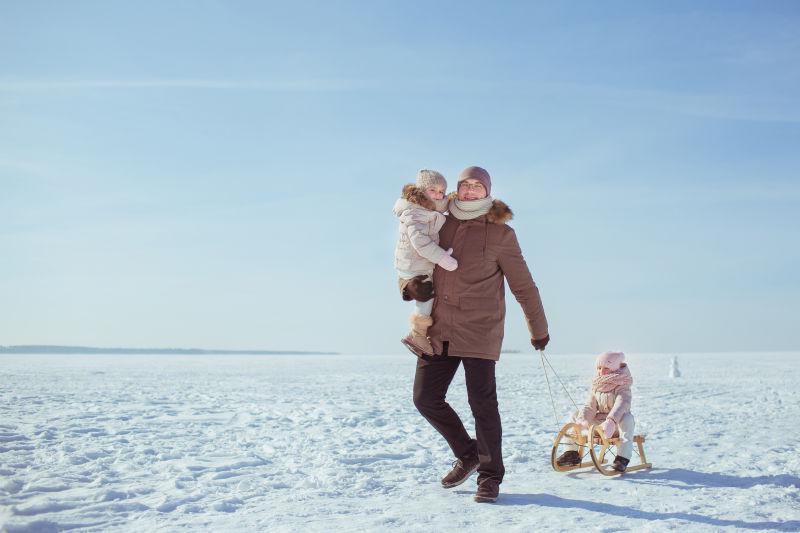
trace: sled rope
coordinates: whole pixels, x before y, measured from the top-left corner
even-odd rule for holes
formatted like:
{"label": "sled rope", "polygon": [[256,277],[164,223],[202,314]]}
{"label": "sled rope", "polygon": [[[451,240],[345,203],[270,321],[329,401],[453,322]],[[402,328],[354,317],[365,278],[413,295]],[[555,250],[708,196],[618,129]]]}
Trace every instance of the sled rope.
{"label": "sled rope", "polygon": [[545,365],[544,350],[539,350],[541,358],[542,365],[547,385],[553,411],[555,423],[557,427],[559,424],[553,396],[549,381],[547,369]]}
{"label": "sled rope", "polygon": [[[548,376],[547,365],[558,380],[566,394],[577,411],[580,410],[568,390],[564,383],[558,375],[549,360],[545,355],[543,350],[539,350],[543,369],[553,410],[555,423],[557,427],[559,423],[553,395]],[[546,361],[547,366],[544,365]]]}
{"label": "sled rope", "polygon": [[576,403],[570,394],[567,388],[561,379],[558,375],[550,362],[546,357],[543,350],[540,352],[542,357],[547,363],[554,375],[558,380],[566,394],[575,408],[576,410],[580,410]]}

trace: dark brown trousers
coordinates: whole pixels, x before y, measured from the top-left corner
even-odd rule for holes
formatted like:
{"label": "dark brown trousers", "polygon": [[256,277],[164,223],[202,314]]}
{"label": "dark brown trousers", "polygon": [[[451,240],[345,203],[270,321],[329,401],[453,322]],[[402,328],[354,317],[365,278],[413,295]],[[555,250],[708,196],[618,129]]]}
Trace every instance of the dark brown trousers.
{"label": "dark brown trousers", "polygon": [[[477,456],[480,462],[478,482],[490,477],[500,483],[504,475],[501,444],[502,432],[496,392],[495,361],[490,360],[442,355],[418,358],[414,384],[414,405],[428,421],[446,440],[457,458],[462,459]],[[464,365],[468,401],[475,419],[476,439],[470,437],[458,415],[446,401],[447,390],[460,364]]]}

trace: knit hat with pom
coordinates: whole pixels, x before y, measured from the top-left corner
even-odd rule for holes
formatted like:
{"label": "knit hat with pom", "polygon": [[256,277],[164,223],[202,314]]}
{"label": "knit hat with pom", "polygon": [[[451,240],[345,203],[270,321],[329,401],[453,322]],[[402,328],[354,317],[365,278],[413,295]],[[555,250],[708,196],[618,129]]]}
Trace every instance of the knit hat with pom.
{"label": "knit hat with pom", "polygon": [[435,170],[423,169],[418,171],[417,176],[416,184],[420,189],[425,190],[430,187],[435,186],[440,186],[446,189],[447,183],[443,175]]}
{"label": "knit hat with pom", "polygon": [[607,368],[612,371],[617,371],[625,360],[625,354],[622,352],[607,351],[598,356],[596,362],[596,367],[602,367]]}

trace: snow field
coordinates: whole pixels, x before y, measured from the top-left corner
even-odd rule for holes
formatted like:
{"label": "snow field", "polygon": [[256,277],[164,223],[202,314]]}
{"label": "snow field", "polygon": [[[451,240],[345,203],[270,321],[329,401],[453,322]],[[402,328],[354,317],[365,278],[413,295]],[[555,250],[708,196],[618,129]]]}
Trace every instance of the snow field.
{"label": "snow field", "polygon": [[[453,461],[445,442],[415,410],[410,396],[415,364],[412,355],[268,356],[1,356],[0,370],[0,531],[163,531],[186,530],[355,531],[393,529],[405,531],[477,530],[499,526],[504,531],[558,530],[641,531],[800,530],[800,464],[796,423],[800,418],[800,354],[679,354],[682,378],[669,379],[670,354],[627,354],[634,378],[634,413],[653,469],[610,479],[592,470],[555,473],[548,461],[556,426],[538,354],[504,354],[497,366],[499,399],[504,426],[505,478],[497,505],[474,504],[475,477],[449,492],[437,483]],[[579,404],[585,397],[594,362],[592,355],[547,355]],[[474,434],[461,370],[451,385],[449,400]],[[571,405],[550,373],[560,419]]]}

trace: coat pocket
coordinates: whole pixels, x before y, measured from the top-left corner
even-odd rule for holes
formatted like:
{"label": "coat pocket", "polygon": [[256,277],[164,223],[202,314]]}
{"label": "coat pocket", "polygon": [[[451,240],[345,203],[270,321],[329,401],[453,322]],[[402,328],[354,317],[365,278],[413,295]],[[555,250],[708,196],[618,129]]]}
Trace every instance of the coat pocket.
{"label": "coat pocket", "polygon": [[462,296],[460,299],[460,303],[459,307],[464,310],[489,310],[493,311],[497,310],[499,306],[497,300],[493,298],[479,297],[466,297]]}

